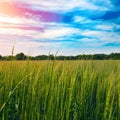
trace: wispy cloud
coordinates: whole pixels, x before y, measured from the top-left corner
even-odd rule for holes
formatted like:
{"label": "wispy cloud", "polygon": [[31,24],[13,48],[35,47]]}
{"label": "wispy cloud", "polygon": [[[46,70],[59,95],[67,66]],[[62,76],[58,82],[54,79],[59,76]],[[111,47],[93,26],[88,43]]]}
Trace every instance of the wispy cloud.
{"label": "wispy cloud", "polygon": [[[34,0],[34,1],[32,0],[28,2],[26,0],[26,4],[27,3],[31,5],[32,5],[32,9],[39,10],[49,11],[62,12],[68,12],[75,9],[83,9],[81,10],[85,9],[92,10],[96,10],[100,9],[100,7],[94,4],[92,4],[86,0],[82,1],[74,0],[69,0],[69,2],[66,0],[51,0],[47,1],[49,0],[41,0],[43,1]],[[105,6],[104,9],[107,9]],[[101,10],[103,10],[102,8]]]}

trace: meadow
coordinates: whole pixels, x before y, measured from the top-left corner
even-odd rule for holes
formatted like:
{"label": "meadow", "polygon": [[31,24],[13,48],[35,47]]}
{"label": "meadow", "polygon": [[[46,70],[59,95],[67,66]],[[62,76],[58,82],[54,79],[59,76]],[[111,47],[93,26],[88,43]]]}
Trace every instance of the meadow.
{"label": "meadow", "polygon": [[0,64],[0,120],[120,120],[120,61],[115,60],[93,61],[89,60],[73,61],[49,61],[51,60],[43,61],[31,61],[1,61]]}

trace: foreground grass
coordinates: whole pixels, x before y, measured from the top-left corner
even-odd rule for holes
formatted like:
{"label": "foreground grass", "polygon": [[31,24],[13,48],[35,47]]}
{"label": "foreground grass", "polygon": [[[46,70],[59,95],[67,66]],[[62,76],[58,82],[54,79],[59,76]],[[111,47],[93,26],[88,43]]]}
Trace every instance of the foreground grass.
{"label": "foreground grass", "polygon": [[0,62],[0,120],[120,120],[120,61],[47,61],[33,62],[29,61],[21,62],[11,61],[13,62]]}

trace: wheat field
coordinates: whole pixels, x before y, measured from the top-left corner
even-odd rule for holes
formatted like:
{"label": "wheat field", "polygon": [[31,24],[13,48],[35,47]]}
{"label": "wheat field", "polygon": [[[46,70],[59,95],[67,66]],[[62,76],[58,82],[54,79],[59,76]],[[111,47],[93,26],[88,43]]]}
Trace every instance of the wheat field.
{"label": "wheat field", "polygon": [[0,120],[120,120],[120,61],[115,61],[110,60],[106,61],[83,61],[85,60],[77,61],[54,61],[56,60],[50,61],[31,61],[1,61],[0,64]]}

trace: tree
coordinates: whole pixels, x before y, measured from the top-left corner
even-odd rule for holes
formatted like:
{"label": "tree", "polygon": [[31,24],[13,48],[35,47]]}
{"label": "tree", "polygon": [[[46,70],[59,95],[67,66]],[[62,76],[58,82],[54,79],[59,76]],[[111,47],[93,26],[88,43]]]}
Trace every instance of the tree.
{"label": "tree", "polygon": [[56,56],[56,60],[65,60],[65,56]]}
{"label": "tree", "polygon": [[20,53],[15,56],[16,60],[25,60],[27,57],[28,56],[24,55],[24,53]]}
{"label": "tree", "polygon": [[2,56],[0,54],[0,60],[2,60]]}
{"label": "tree", "polygon": [[6,55],[5,60],[10,61],[10,60],[14,60],[14,56],[8,55],[10,56],[7,56]]}
{"label": "tree", "polygon": [[120,53],[112,53],[109,55],[109,59],[118,60],[120,59]]}
{"label": "tree", "polygon": [[48,58],[48,56],[46,55],[40,55],[33,58],[36,60],[47,60]]}
{"label": "tree", "polygon": [[50,55],[48,56],[49,60],[54,60],[54,55]]}

